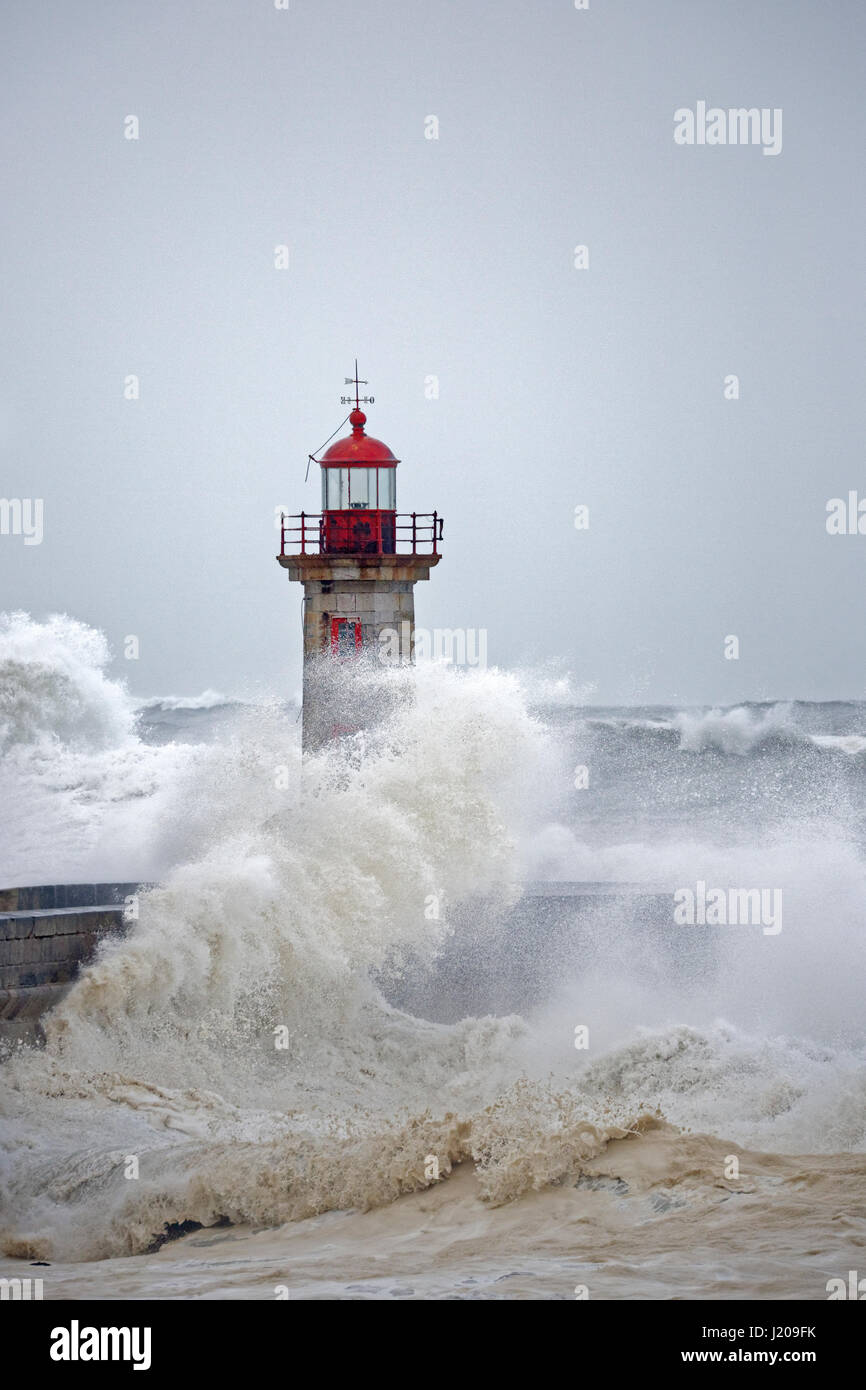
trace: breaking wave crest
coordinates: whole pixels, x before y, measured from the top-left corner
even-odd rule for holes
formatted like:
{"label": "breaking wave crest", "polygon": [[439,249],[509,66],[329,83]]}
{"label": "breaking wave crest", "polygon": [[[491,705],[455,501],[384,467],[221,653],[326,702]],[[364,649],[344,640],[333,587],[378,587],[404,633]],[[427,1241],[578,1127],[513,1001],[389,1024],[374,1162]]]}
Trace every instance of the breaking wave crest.
{"label": "breaking wave crest", "polygon": [[644,717],[587,715],[587,725],[620,734],[623,738],[659,740],[685,753],[713,752],[733,757],[746,758],[753,754],[783,752],[803,746],[855,756],[866,750],[866,735],[850,732],[842,734],[817,734],[799,726],[794,702],[780,702],[770,706],[740,706],[649,715]]}
{"label": "breaking wave crest", "polygon": [[115,745],[131,732],[134,718],[132,706],[122,686],[104,675],[110,656],[105,635],[64,615],[53,615],[43,624],[33,622],[26,613],[0,614],[0,751],[7,752],[20,745],[63,744],[77,748],[98,749]]}
{"label": "breaking wave crest", "polygon": [[219,709],[235,703],[227,696],[217,691],[207,689],[199,695],[190,697],[174,696],[153,697],[144,701],[139,705],[140,709],[150,711],[156,710],[163,711],[193,711]]}

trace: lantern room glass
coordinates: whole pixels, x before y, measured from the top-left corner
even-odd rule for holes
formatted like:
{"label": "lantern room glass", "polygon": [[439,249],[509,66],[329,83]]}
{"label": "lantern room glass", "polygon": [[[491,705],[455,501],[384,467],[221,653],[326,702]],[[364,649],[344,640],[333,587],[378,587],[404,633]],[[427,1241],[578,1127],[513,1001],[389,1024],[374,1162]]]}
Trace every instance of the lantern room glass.
{"label": "lantern room glass", "polygon": [[349,508],[349,468],[327,468],[322,470],[322,504],[323,510],[344,510]]}
{"label": "lantern room glass", "polygon": [[350,507],[356,509],[375,510],[377,505],[376,498],[376,468],[355,467],[351,470],[350,483]]}
{"label": "lantern room glass", "polygon": [[396,467],[378,468],[378,509],[394,511],[396,507]]}
{"label": "lantern room glass", "polygon": [[326,468],[322,470],[322,511],[358,509],[395,511],[396,507],[396,471],[395,467],[383,468],[354,466],[350,468]]}

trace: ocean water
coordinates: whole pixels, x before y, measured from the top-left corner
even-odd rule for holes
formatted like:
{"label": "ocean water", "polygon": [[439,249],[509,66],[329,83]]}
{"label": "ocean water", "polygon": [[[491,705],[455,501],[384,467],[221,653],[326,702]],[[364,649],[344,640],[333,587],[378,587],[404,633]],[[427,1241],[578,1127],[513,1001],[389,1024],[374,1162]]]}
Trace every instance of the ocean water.
{"label": "ocean water", "polygon": [[[105,639],[74,619],[0,619],[0,885],[113,879],[151,883],[127,938],[107,944],[45,1024],[45,1046],[17,1049],[0,1066],[0,1276],[26,1273],[39,1260],[47,1297],[402,1298],[826,1298],[826,1280],[866,1268],[866,876],[866,707],[859,703],[746,705],[732,709],[594,709],[566,673],[419,668],[393,675],[388,723],[300,764],[297,705],[233,703],[216,693],[135,703],[111,676]],[[674,922],[674,893],[701,883],[724,892],[760,888],[780,895],[780,925]],[[560,884],[628,884],[628,893],[566,901],[554,923],[544,905]]]}

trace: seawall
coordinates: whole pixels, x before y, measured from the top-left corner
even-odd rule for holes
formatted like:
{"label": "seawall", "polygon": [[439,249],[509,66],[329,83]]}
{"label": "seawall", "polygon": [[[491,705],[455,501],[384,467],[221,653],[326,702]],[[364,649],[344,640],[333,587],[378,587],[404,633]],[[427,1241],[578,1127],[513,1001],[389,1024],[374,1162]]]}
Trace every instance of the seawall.
{"label": "seawall", "polygon": [[[468,1016],[529,1010],[553,997],[565,979],[579,979],[600,965],[621,961],[650,979],[672,975],[697,981],[711,963],[707,937],[672,929],[672,893],[648,886],[619,883],[528,883],[515,906],[503,919],[482,901],[461,904],[453,914],[454,929],[433,969],[407,970],[400,979],[382,976],[382,991],[395,1006],[442,1023]],[[41,1017],[59,1002],[103,938],[125,932],[124,900],[149,885],[114,884],[39,885],[0,890],[0,1051],[17,1042],[39,1040]]]}
{"label": "seawall", "polygon": [[104,935],[124,932],[124,900],[140,887],[135,884],[75,884],[26,886],[0,890],[0,1046],[39,1039],[39,1019],[58,1002],[74,980],[82,962],[89,960]]}

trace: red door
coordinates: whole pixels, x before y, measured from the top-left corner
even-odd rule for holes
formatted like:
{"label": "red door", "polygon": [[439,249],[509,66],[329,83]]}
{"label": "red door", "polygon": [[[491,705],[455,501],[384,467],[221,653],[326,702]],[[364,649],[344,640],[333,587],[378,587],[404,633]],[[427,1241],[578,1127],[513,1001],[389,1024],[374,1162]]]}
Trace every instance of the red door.
{"label": "red door", "polygon": [[360,621],[341,617],[331,617],[331,654],[342,659],[353,657],[360,652],[362,645],[362,626]]}

